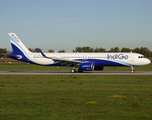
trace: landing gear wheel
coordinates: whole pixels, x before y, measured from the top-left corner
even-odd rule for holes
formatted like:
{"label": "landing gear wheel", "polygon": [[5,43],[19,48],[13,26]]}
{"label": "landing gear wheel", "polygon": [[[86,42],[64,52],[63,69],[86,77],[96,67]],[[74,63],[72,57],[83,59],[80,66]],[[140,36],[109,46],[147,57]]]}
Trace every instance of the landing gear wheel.
{"label": "landing gear wheel", "polygon": [[71,69],[70,72],[72,73],[76,72],[75,69]]}
{"label": "landing gear wheel", "polygon": [[132,71],[130,72],[135,73],[135,71]]}

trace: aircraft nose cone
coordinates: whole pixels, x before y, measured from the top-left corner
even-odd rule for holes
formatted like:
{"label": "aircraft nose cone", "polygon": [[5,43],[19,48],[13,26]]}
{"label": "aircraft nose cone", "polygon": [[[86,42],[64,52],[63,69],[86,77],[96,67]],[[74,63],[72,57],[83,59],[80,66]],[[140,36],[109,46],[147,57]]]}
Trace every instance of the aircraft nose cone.
{"label": "aircraft nose cone", "polygon": [[148,64],[152,63],[151,62],[148,58]]}
{"label": "aircraft nose cone", "polygon": [[146,64],[150,64],[152,62],[148,59],[144,62],[146,62]]}

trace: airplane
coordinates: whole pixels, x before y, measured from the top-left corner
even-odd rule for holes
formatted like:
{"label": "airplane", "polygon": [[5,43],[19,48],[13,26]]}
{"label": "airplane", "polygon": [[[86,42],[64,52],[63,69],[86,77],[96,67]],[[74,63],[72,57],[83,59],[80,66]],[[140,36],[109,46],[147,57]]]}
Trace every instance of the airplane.
{"label": "airplane", "polygon": [[10,38],[11,46],[12,46],[13,54],[10,54],[6,56],[9,58],[33,64],[47,66],[65,66],[74,67],[69,71],[72,73],[76,72],[75,68],[78,67],[78,72],[88,71],[99,70],[103,70],[104,68],[104,66],[130,66],[131,68],[131,72],[133,73],[135,72],[133,67],[136,66],[140,66],[147,65],[151,63],[151,61],[143,56],[142,54],[129,52],[115,52],[95,53],[78,53],[80,52],[72,53],[43,53],[41,49],[39,49],[40,51],[40,53],[34,53],[29,51],[17,36],[15,33],[8,33]]}

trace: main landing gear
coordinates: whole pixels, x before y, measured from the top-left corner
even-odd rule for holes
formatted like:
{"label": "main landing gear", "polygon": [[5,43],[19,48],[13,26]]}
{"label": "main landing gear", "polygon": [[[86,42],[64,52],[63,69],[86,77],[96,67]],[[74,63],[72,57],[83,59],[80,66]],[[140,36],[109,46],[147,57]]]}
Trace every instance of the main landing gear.
{"label": "main landing gear", "polygon": [[131,66],[131,72],[134,73],[135,72],[133,66]]}
{"label": "main landing gear", "polygon": [[72,73],[76,72],[76,71],[74,68],[69,71]]}
{"label": "main landing gear", "polygon": [[73,67],[70,71],[72,73],[76,72],[75,68],[77,67]]}
{"label": "main landing gear", "polygon": [[[71,73],[75,73],[76,71],[74,66],[70,71]],[[78,68],[78,72],[81,73],[84,71],[80,69],[79,70]]]}

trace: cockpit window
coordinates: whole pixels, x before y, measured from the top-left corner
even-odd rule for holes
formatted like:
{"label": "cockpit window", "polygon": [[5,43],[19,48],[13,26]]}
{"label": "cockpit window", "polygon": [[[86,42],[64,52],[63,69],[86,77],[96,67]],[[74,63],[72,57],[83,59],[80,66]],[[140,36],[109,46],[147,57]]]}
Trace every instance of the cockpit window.
{"label": "cockpit window", "polygon": [[145,56],[138,56],[138,58],[145,58]]}

